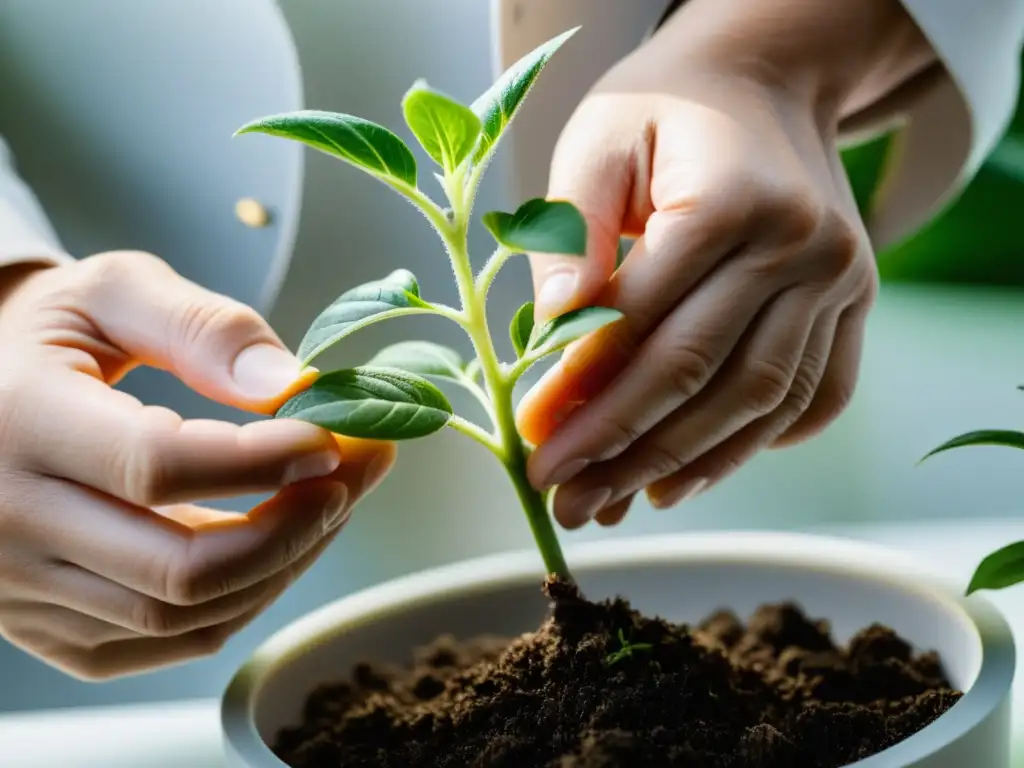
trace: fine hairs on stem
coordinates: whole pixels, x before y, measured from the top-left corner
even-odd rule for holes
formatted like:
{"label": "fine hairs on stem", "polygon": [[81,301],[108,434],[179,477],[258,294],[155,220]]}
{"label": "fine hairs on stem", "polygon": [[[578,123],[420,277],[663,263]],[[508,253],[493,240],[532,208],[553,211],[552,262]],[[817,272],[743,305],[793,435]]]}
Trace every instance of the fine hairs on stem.
{"label": "fine hairs on stem", "polygon": [[[529,252],[584,256],[587,226],[580,212],[568,201],[530,199],[512,212],[491,211],[480,218],[497,243],[492,255],[475,275],[470,255],[468,237],[477,191],[498,144],[547,62],[576,31],[572,29],[538,47],[507,70],[493,86],[468,106],[418,80],[401,100],[405,121],[427,155],[441,169],[434,174],[445,194],[443,206],[421,191],[416,158],[407,145],[388,128],[348,114],[309,110],[269,116],[245,125],[238,133],[261,133],[296,140],[333,156],[377,178],[411,202],[424,215],[445,246],[457,286],[461,306],[453,308],[423,299],[416,276],[404,269],[346,291],[313,321],[297,352],[306,366],[332,345],[365,326],[391,318],[419,314],[439,315],[459,325],[469,338],[476,357],[466,362],[457,351],[429,341],[404,341],[385,348],[362,366],[320,373],[311,386],[285,403],[276,416],[308,421],[342,435],[381,440],[419,439],[447,426],[471,438],[492,453],[506,469],[549,574],[572,580],[547,507],[547,494],[535,489],[527,479],[526,466],[530,448],[515,427],[513,392],[517,382],[530,367],[584,335],[620,319],[620,312],[606,307],[585,307],[536,324],[531,301],[524,304],[511,320],[509,332],[517,359],[504,363],[498,356],[486,314],[488,291],[501,268],[512,256]],[[434,381],[462,386],[480,402],[491,423],[486,428],[454,413],[451,405]]]}

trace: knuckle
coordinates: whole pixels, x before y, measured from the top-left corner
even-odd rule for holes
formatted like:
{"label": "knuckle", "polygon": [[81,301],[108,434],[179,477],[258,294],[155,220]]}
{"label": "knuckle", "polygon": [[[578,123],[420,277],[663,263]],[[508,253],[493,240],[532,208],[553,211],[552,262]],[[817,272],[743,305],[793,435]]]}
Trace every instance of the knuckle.
{"label": "knuckle", "polygon": [[807,410],[815,396],[817,388],[816,380],[812,373],[813,370],[820,370],[819,363],[811,360],[807,365],[799,368],[790,385],[788,393],[785,398],[788,409],[797,415]]}
{"label": "knuckle", "polygon": [[811,241],[819,232],[827,216],[825,208],[817,201],[814,195],[807,191],[799,191],[788,195],[780,205],[776,224],[780,235],[785,242],[801,244]]}
{"label": "knuckle", "polygon": [[136,429],[122,440],[119,448],[112,452],[114,466],[113,471],[121,476],[126,500],[142,506],[155,506],[167,501],[175,485],[175,473],[168,449],[181,426],[182,420],[178,415],[164,408],[147,406],[140,413]]}
{"label": "knuckle", "polygon": [[266,334],[266,324],[256,311],[248,306],[225,297],[205,293],[195,299],[183,303],[173,321],[177,325],[170,337],[175,340],[177,349],[187,350],[198,346],[215,347],[232,345],[238,341]]}
{"label": "knuckle", "polygon": [[178,549],[173,556],[169,556],[162,567],[162,599],[174,606],[185,607],[198,605],[210,597],[207,582],[206,574],[191,554],[193,548],[186,546],[182,549]]}
{"label": "knuckle", "polygon": [[685,466],[683,459],[679,452],[655,440],[644,447],[645,475],[642,485],[648,484],[655,481],[673,475]]}
{"label": "knuckle", "polygon": [[710,378],[714,369],[714,362],[711,355],[692,345],[680,345],[675,348],[667,351],[661,361],[666,364],[667,383],[675,393],[685,399],[690,399],[700,391]]}
{"label": "knuckle", "polygon": [[634,426],[616,417],[603,417],[596,432],[602,439],[598,442],[602,447],[594,461],[607,461],[620,455],[641,437],[640,431]]}
{"label": "knuckle", "polygon": [[863,239],[858,227],[844,216],[837,213],[831,213],[824,227],[824,234],[822,248],[822,256],[826,267],[834,274],[839,275],[844,274],[856,264],[864,246]]}
{"label": "knuckle", "polygon": [[143,635],[151,637],[169,637],[180,633],[179,629],[181,616],[174,606],[149,597],[141,597],[135,601],[131,608],[129,621],[133,630]]}
{"label": "knuckle", "polygon": [[743,378],[741,398],[748,409],[755,413],[763,415],[771,412],[783,402],[789,390],[794,375],[786,365],[765,359],[761,359],[750,362]]}
{"label": "knuckle", "polygon": [[86,290],[111,285],[122,285],[133,280],[142,270],[149,271],[155,270],[171,271],[170,266],[156,255],[142,251],[110,251],[87,257],[79,263]]}
{"label": "knuckle", "polygon": [[190,654],[196,658],[206,657],[214,655],[221,651],[233,634],[233,628],[229,623],[201,629],[191,634],[189,641]]}

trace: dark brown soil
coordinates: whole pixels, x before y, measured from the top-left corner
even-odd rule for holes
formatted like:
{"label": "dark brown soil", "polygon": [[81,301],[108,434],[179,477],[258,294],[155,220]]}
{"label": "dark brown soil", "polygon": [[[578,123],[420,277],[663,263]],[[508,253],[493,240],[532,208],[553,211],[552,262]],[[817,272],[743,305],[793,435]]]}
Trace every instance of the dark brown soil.
{"label": "dark brown soil", "polygon": [[833,644],[827,623],[808,619],[795,604],[762,606],[745,625],[729,612],[718,612],[695,629],[641,616],[624,601],[588,603],[566,584],[550,583],[545,587],[553,602],[552,615],[537,631],[511,641],[486,638],[463,644],[446,637],[419,651],[411,670],[359,664],[348,682],[323,687],[309,698],[303,727],[282,731],[275,752],[293,768],[379,767],[386,768],[506,767],[511,768],[670,768],[830,768],[843,766],[895,744],[930,723],[958,700],[934,653],[917,654],[890,629],[876,625],[859,632],[844,649]]}

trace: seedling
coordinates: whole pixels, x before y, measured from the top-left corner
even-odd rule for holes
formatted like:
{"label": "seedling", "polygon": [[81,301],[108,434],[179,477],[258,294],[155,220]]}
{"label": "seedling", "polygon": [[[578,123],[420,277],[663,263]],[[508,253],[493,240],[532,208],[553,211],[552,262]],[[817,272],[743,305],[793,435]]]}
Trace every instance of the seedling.
{"label": "seedling", "polygon": [[[995,551],[984,558],[977,568],[966,590],[967,596],[982,589],[997,590],[1012,586],[1024,580],[1024,541],[1013,543]],[[1024,449],[1024,432],[1005,430],[980,430],[963,434],[950,440],[929,452],[921,461],[940,453],[957,448],[969,446],[1000,446]],[[1024,390],[1024,385],[1017,388]]]}
{"label": "seedling", "polygon": [[628,640],[621,628],[617,631],[617,636],[621,647],[607,656],[605,660],[607,665],[611,666],[626,658],[632,658],[635,651],[650,651],[653,646],[649,643],[634,643]]}
{"label": "seedling", "polygon": [[[440,172],[434,174],[444,193],[446,205],[438,204],[420,188],[417,161],[408,146],[388,128],[351,115],[319,111],[301,111],[267,117],[243,126],[237,133],[261,133],[296,140],[351,164],[391,187],[421,211],[444,243],[457,286],[461,308],[445,306],[421,296],[416,276],[404,269],[345,292],[315,319],[299,346],[298,355],[306,366],[333,345],[362,328],[390,318],[429,314],[444,317],[465,329],[476,356],[466,363],[456,351],[428,341],[405,341],[383,349],[363,366],[321,373],[310,387],[285,403],[276,416],[308,421],[345,436],[398,441],[419,438],[449,427],[467,435],[492,452],[505,467],[524,510],[549,574],[571,578],[547,508],[546,495],[532,487],[525,473],[530,447],[519,434],[514,419],[513,390],[518,380],[533,365],[586,334],[617,320],[621,313],[607,307],[587,307],[535,324],[532,302],[524,304],[513,317],[509,330],[517,358],[509,363],[499,360],[488,324],[485,301],[493,281],[510,256],[531,252],[584,256],[587,237],[584,217],[570,202],[533,198],[512,212],[491,211],[480,217],[496,242],[496,250],[475,274],[467,240],[478,187],[501,139],[546,63],[575,32],[575,28],[545,43],[518,61],[469,107],[417,80],[401,103],[407,125]],[[431,379],[462,386],[481,402],[491,422],[489,429],[453,413],[452,405]]]}

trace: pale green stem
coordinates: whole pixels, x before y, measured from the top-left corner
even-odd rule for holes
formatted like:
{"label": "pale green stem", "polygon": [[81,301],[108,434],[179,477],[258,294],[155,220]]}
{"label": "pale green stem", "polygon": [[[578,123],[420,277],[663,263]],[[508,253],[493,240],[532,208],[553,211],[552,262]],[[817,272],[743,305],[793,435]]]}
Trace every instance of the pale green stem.
{"label": "pale green stem", "polygon": [[499,459],[503,459],[502,446],[495,440],[494,436],[482,428],[472,422],[457,415],[453,414],[449,420],[448,426],[475,440],[496,455]]}
{"label": "pale green stem", "polygon": [[[474,281],[468,251],[468,214],[479,177],[475,168],[467,185],[453,184],[454,189],[466,189],[465,193],[452,195],[453,221],[442,232],[456,276],[466,322],[464,326],[474,346],[492,407],[496,433],[492,438],[500,447],[496,454],[503,463],[515,489],[548,572],[567,579],[571,579],[546,503],[546,495],[533,487],[527,478],[526,465],[528,450],[517,430],[513,402],[514,381],[505,376],[490,334],[486,313],[486,289],[482,290]],[[461,423],[456,428],[465,428]]]}
{"label": "pale green stem", "polygon": [[489,418],[494,425],[497,421],[492,404],[486,392],[469,376],[465,376],[459,379],[460,384],[470,392],[478,401],[484,409]]}
{"label": "pale green stem", "polygon": [[482,268],[476,279],[476,290],[485,299],[495,278],[502,267],[509,258],[513,255],[511,251],[503,247],[498,247]]}

